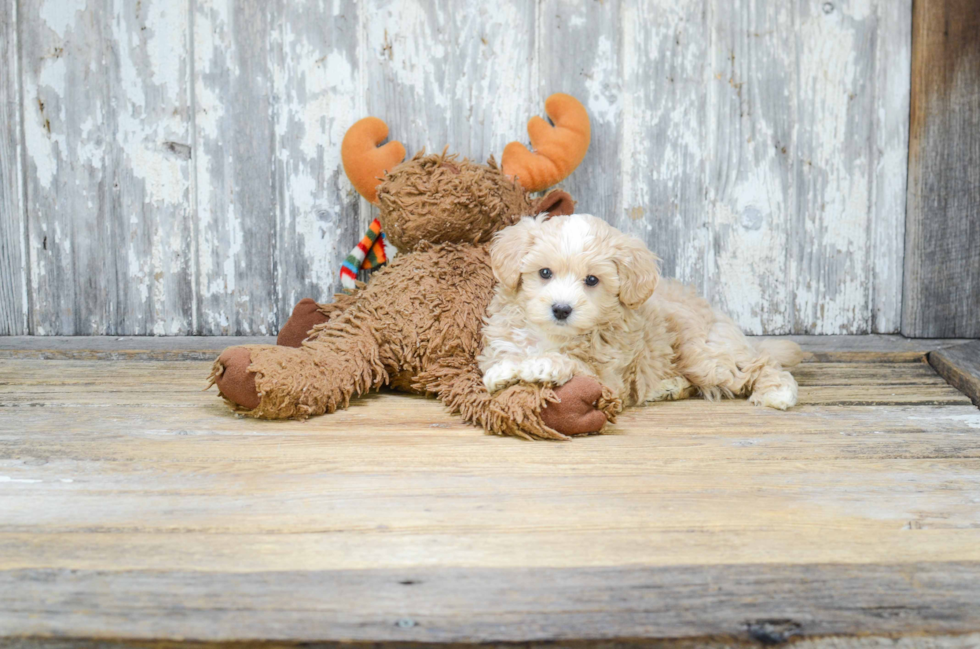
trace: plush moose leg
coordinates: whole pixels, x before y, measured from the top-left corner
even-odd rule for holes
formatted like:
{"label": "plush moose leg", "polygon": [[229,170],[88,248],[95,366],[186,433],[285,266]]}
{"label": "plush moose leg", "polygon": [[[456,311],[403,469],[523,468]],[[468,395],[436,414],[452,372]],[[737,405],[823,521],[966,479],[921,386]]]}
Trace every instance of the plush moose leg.
{"label": "plush moose leg", "polygon": [[[344,355],[307,345],[297,349],[275,346],[243,346],[226,349],[217,360],[212,373],[212,382],[217,384],[222,397],[237,411],[258,418],[306,417],[347,407],[350,397],[380,386],[386,376],[375,354]],[[421,377],[426,384],[425,390],[434,392],[450,409],[461,414],[466,421],[483,427],[490,433],[533,439],[566,440],[571,436],[601,432],[608,422],[613,423],[623,404],[591,377],[580,376],[557,388],[526,384],[515,385],[493,396],[486,389],[474,360],[457,367],[450,361]],[[345,339],[345,343],[363,348],[365,341]]]}
{"label": "plush moose leg", "polygon": [[317,345],[307,345],[297,348],[266,345],[253,345],[230,348],[224,351],[214,364],[211,379],[222,395],[236,411],[258,418],[303,418],[346,408],[351,397],[379,387],[387,381],[387,374],[380,360],[377,343],[373,334],[367,327],[346,327],[335,331],[331,337],[322,337]]}
{"label": "plush moose leg", "polygon": [[528,437],[563,439],[564,435],[599,431],[618,405],[601,397],[602,389],[591,378],[552,390],[538,386],[521,385],[492,397],[483,385],[476,361],[479,350],[481,321],[494,283],[485,249],[446,243],[396,260],[373,278],[372,284],[347,299],[347,306],[313,331],[298,349],[282,346],[245,346],[225,350],[214,364],[211,379],[236,411],[258,418],[301,418],[345,408],[351,397],[386,384],[436,395],[466,418],[496,433]]}

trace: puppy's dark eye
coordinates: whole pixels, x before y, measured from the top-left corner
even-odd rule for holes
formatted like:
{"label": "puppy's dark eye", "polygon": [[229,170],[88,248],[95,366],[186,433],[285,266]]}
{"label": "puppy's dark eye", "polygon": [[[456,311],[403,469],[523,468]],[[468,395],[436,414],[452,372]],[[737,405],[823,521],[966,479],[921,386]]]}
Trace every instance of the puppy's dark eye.
{"label": "puppy's dark eye", "polygon": [[596,286],[599,282],[599,278],[593,275],[588,275],[584,281],[586,285],[591,287]]}
{"label": "puppy's dark eye", "polygon": [[541,278],[546,280],[552,278],[552,271],[548,268],[543,268],[539,270],[539,275]]}

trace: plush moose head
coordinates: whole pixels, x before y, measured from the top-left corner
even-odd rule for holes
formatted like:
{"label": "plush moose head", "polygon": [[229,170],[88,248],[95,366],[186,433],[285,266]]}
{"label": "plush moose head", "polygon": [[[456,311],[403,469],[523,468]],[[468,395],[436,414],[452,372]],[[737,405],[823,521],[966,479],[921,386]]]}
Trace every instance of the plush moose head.
{"label": "plush moose head", "polygon": [[380,208],[379,216],[341,268],[341,281],[346,288],[353,288],[357,271],[374,267],[384,262],[391,252],[385,250],[385,240],[401,251],[412,251],[423,243],[486,243],[498,231],[518,221],[521,217],[543,213],[571,214],[575,203],[567,192],[554,190],[539,198],[533,198],[530,193],[542,191],[566,178],[583,160],[590,143],[590,125],[587,113],[579,101],[567,94],[553,94],[546,100],[545,107],[553,126],[536,115],[529,120],[527,129],[534,152],[517,142],[511,142],[504,149],[500,168],[492,156],[484,166],[445,152],[426,155],[423,150],[405,162],[405,146],[395,140],[379,146],[388,137],[388,127],[382,120],[371,117],[360,120],[349,129],[343,140],[341,154],[345,171],[352,184],[362,196]]}

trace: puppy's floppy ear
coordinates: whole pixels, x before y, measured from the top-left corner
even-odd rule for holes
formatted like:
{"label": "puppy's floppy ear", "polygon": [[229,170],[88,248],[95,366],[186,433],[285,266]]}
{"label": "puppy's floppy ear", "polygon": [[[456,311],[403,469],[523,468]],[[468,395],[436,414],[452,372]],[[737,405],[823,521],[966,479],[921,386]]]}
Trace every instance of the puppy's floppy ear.
{"label": "puppy's floppy ear", "polygon": [[523,259],[531,247],[534,235],[539,226],[533,217],[527,217],[496,234],[490,249],[491,265],[493,273],[496,279],[509,289],[516,289],[520,281]]}
{"label": "puppy's floppy ear", "polygon": [[617,252],[616,262],[618,269],[620,281],[620,289],[619,296],[620,300],[627,308],[636,309],[648,300],[654,292],[659,281],[659,260],[642,241],[634,237],[619,233],[612,242]]}

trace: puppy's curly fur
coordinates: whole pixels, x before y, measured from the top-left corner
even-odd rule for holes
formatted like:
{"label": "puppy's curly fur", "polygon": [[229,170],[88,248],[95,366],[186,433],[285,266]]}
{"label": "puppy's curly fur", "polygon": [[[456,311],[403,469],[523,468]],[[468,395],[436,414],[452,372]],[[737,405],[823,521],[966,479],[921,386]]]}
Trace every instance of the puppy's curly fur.
{"label": "puppy's curly fur", "polygon": [[522,381],[560,385],[577,375],[594,376],[628,405],[700,395],[708,399],[748,395],[753,403],[783,410],[797,404],[797,382],[785,369],[803,359],[800,348],[790,341],[771,341],[753,346],[731,319],[677,280],[660,280],[657,257],[639,240],[626,235],[592,215],[579,215],[527,218],[497,234],[491,249],[491,264],[498,283],[483,332],[484,348],[478,360],[487,386],[493,392]]}

